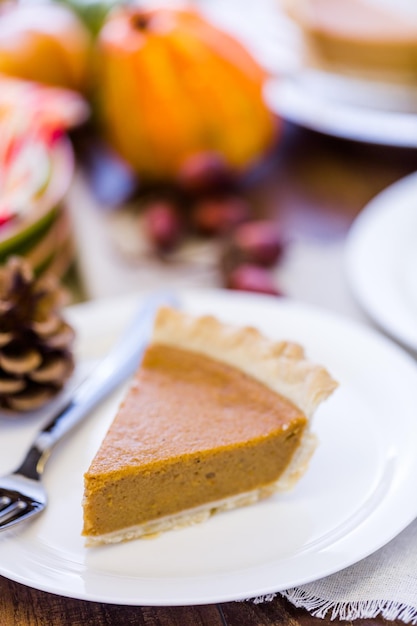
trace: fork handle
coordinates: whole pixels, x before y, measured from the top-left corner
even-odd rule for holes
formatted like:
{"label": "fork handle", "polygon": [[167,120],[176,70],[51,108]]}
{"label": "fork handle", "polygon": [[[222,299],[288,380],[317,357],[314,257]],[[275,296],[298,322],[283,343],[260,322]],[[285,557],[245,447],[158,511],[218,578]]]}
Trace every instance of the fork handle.
{"label": "fork handle", "polygon": [[91,410],[134,372],[138,366],[140,359],[149,340],[154,317],[157,309],[164,304],[174,306],[178,303],[173,293],[161,292],[150,297],[134,316],[131,323],[115,346],[97,366],[89,377],[77,387],[70,402],[54,416],[51,420],[36,436],[19,470],[27,475],[29,468],[35,466],[38,476],[42,473],[44,465],[55,445],[71,430],[84,419]]}

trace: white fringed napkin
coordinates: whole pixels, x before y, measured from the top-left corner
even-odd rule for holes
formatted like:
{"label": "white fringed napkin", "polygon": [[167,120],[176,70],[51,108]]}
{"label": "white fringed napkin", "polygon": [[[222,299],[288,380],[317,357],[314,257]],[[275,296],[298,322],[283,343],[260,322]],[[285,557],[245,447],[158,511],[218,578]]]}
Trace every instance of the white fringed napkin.
{"label": "white fringed napkin", "polygon": [[[345,569],[340,572],[315,582],[281,592],[283,596],[296,606],[307,609],[314,617],[348,620],[371,618],[381,615],[388,620],[400,619],[406,623],[417,624],[417,519],[388,544],[372,555]],[[274,594],[254,600],[258,602],[272,599]]]}

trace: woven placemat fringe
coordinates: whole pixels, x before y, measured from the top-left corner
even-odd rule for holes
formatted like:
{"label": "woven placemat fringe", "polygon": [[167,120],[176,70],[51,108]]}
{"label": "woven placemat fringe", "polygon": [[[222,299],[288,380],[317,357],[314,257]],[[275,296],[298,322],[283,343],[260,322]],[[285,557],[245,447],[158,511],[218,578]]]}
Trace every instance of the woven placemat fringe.
{"label": "woven placemat fringe", "polygon": [[[394,620],[399,619],[405,623],[410,624],[417,624],[417,610],[414,608],[401,603],[376,600],[352,602],[336,602],[324,599],[308,594],[303,589],[295,588],[280,593],[284,597],[297,607],[306,609],[312,615],[316,617],[323,618],[330,616],[330,619],[349,620],[373,618],[380,616],[388,620]],[[253,600],[257,602],[262,601],[266,601],[271,598],[264,596]]]}

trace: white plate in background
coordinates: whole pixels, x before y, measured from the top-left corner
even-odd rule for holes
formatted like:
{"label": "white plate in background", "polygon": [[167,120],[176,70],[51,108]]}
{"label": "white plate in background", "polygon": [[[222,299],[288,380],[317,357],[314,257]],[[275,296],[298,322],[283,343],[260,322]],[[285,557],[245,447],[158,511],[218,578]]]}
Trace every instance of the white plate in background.
{"label": "white plate in background", "polygon": [[411,87],[367,81],[337,74],[310,69],[304,66],[302,48],[302,37],[298,28],[280,9],[279,0],[259,0],[255,2],[236,0],[196,0],[196,4],[212,19],[238,37],[245,44],[271,76],[265,91],[266,100],[273,111],[282,117],[294,123],[319,132],[337,137],[383,145],[410,148],[417,148],[417,87]]}
{"label": "white plate in background", "polygon": [[[392,106],[402,106],[407,97],[407,90],[401,94],[387,86],[374,87],[374,94],[369,86],[363,83],[333,76],[325,76],[324,73],[304,71],[300,73],[270,80],[266,87],[266,100],[273,111],[289,121],[315,131],[341,138],[387,146],[410,148],[417,148],[417,90],[409,94],[409,99],[415,103],[416,113],[380,107],[375,104],[379,92],[385,93],[385,101],[391,98]],[[349,93],[349,97],[343,98],[343,93]],[[369,102],[367,105],[360,102]]]}
{"label": "white plate in background", "polygon": [[353,293],[367,314],[387,333],[407,347],[417,353],[417,172],[404,178],[377,195],[363,210],[355,220],[348,235],[346,246],[346,272]]}

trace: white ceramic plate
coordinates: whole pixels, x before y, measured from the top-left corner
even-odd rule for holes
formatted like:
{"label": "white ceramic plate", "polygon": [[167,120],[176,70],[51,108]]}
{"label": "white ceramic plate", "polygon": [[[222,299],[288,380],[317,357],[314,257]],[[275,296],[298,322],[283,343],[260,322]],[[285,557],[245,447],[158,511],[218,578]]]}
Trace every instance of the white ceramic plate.
{"label": "white ceramic plate", "polygon": [[396,183],[375,197],[357,217],[348,235],[346,246],[346,265],[347,275],[353,292],[364,309],[379,326],[406,347],[417,353],[417,173],[409,176]]}
{"label": "white ceramic plate", "polygon": [[[299,72],[269,81],[266,87],[266,99],[272,110],[285,119],[302,126],[332,136],[380,145],[413,148],[417,148],[417,91],[393,89],[388,86],[374,84],[372,88],[364,82],[351,80],[322,73],[303,70]],[[416,108],[416,112],[399,109],[411,101]],[[391,101],[392,109],[385,106]],[[386,104],[382,107],[378,106],[382,103]]]}
{"label": "white ceramic plate", "polygon": [[298,28],[282,11],[277,0],[259,0],[255,2],[248,0],[195,0],[199,7],[222,27],[230,31],[242,41],[272,77],[266,89],[266,99],[272,110],[282,117],[294,123],[328,135],[365,142],[398,147],[417,147],[417,88],[367,81],[310,69],[303,65],[302,36]]}
{"label": "white ceramic plate", "polygon": [[[219,290],[182,293],[184,307],[193,312],[212,312],[228,322],[255,324],[271,337],[294,339],[304,344],[311,358],[326,365],[341,386],[316,414],[315,429],[322,440],[308,472],[292,492],[275,496],[255,505],[215,516],[202,525],[170,532],[153,539],[85,550],[80,534],[82,523],[82,476],[99,445],[119,401],[120,391],[98,410],[50,458],[45,477],[51,503],[45,513],[19,531],[8,531],[0,535],[0,574],[30,586],[65,596],[111,603],[142,605],[177,605],[211,603],[251,597],[295,586],[340,570],[376,550],[402,530],[417,515],[417,502],[414,496],[417,459],[415,454],[417,390],[417,369],[413,360],[387,339],[339,317],[283,299],[235,294]],[[128,319],[134,303],[131,299],[86,304],[71,309],[71,321],[77,325],[83,358],[95,358],[107,348]],[[37,424],[25,419],[0,423],[0,472],[5,472],[15,465]]]}

